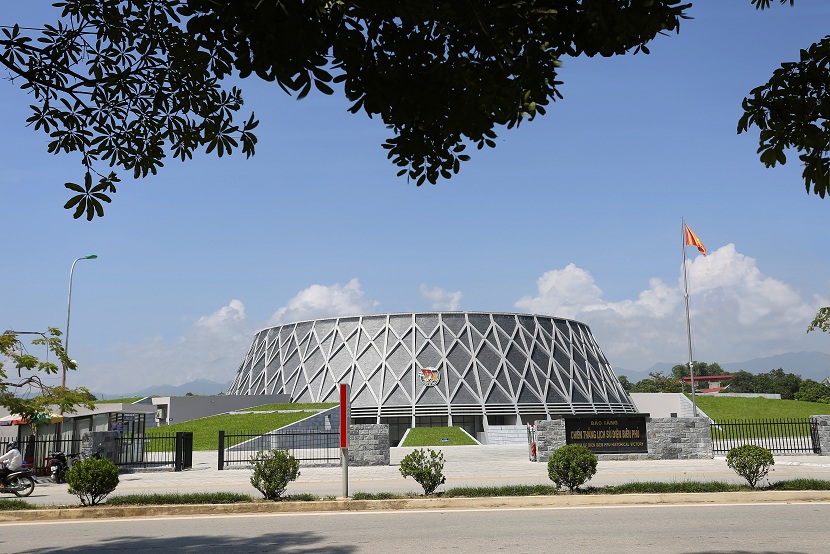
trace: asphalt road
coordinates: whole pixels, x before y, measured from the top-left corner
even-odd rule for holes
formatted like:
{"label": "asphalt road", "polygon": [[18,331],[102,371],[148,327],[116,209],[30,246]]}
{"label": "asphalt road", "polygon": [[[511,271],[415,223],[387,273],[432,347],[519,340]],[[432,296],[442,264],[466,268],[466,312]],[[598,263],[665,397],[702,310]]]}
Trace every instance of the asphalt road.
{"label": "asphalt road", "polygon": [[77,521],[0,525],[0,552],[18,553],[191,552],[205,553],[248,552],[347,554],[357,553],[422,552],[484,553],[495,552],[560,552],[632,554],[648,552],[674,554],[825,554],[830,548],[825,524],[830,516],[830,503],[807,503],[801,504],[731,505],[484,510],[331,513]]}

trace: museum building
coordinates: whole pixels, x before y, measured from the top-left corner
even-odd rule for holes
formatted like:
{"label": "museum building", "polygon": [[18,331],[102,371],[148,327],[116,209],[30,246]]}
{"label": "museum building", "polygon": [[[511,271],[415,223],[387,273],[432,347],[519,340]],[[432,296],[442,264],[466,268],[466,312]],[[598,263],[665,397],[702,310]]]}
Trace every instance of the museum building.
{"label": "museum building", "polygon": [[481,440],[492,426],[516,426],[561,415],[600,413],[637,413],[637,409],[623,389],[587,325],[573,320],[539,315],[472,312],[421,312],[380,314],[301,321],[263,329],[257,333],[227,394],[288,394],[293,402],[338,402],[338,383],[351,384],[351,416],[355,423],[389,423],[391,439],[396,442],[407,428],[415,426],[459,426]]}

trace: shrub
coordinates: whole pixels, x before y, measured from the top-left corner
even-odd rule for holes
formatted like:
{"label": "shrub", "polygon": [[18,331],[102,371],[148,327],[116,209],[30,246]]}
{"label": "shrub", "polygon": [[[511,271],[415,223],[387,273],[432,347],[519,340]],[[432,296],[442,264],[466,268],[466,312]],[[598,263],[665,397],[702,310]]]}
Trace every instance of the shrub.
{"label": "shrub", "polygon": [[400,473],[405,477],[411,477],[424,488],[424,495],[432,494],[438,486],[444,484],[446,480],[443,474],[444,460],[443,454],[440,450],[438,452],[428,449],[429,457],[423,449],[417,449],[407,455],[401,460],[400,469]]}
{"label": "shrub", "polygon": [[754,488],[757,482],[767,476],[771,466],[775,464],[773,456],[768,449],[756,445],[749,444],[733,448],[727,453],[726,459],[727,465],[739,475],[745,478],[750,486]]}
{"label": "shrub", "polygon": [[596,472],[597,464],[597,457],[587,447],[580,445],[566,445],[554,451],[548,462],[548,475],[557,487],[567,486],[569,490],[573,491],[592,478]]}
{"label": "shrub", "polygon": [[66,481],[69,486],[68,492],[78,496],[83,506],[96,505],[106,498],[106,496],[113,492],[119,483],[118,468],[115,464],[105,458],[89,458],[74,463],[66,474]]}
{"label": "shrub", "polygon": [[261,451],[251,457],[250,461],[253,466],[253,473],[250,479],[251,484],[264,495],[266,500],[279,500],[285,491],[289,483],[294,480],[300,475],[299,466],[299,461],[283,449],[274,449],[270,451]]}

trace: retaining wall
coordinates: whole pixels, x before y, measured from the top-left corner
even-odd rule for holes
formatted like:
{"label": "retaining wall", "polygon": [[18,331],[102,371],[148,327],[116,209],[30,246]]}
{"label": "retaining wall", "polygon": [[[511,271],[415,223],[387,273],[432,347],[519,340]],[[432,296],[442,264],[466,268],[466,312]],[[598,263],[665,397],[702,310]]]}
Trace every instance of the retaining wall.
{"label": "retaining wall", "polygon": [[826,456],[830,455],[830,415],[820,415],[816,416],[810,416],[810,421],[817,425],[817,438],[821,451],[821,455]]}
{"label": "retaining wall", "polygon": [[[697,459],[713,457],[713,446],[711,438],[711,426],[708,418],[646,418],[646,429],[648,453],[616,454],[597,454],[598,459],[603,460],[655,459]],[[554,420],[540,420],[535,423],[536,432],[537,458],[539,462],[547,462],[552,452],[566,444],[565,423],[564,418]],[[830,427],[828,427],[828,437],[830,440]]]}

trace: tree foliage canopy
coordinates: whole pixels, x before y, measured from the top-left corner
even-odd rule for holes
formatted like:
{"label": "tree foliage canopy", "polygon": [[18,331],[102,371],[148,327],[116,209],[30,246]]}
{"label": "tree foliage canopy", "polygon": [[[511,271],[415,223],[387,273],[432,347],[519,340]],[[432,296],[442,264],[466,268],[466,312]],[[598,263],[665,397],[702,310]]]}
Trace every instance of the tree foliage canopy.
{"label": "tree foliage canopy", "polygon": [[[363,0],[62,0],[55,3],[58,20],[39,29],[24,29],[17,25],[0,26],[0,61],[16,84],[31,94],[29,125],[49,135],[48,152],[80,154],[84,178],[64,185],[73,194],[64,207],[90,220],[103,214],[120,180],[117,170],[131,172],[134,179],[156,173],[169,155],[186,161],[198,151],[222,156],[238,149],[247,156],[255,154],[257,121],[253,113],[239,114],[244,102],[240,88],[223,85],[227,76],[259,77],[302,99],[314,89],[329,95],[341,91],[352,104],[348,111],[382,119],[392,134],[382,145],[400,175],[421,184],[450,178],[469,157],[466,146],[494,147],[497,130],[512,128],[545,113],[551,103],[561,98],[558,68],[563,57],[649,53],[648,43],[659,34],[678,31],[690,5],[676,0]],[[760,129],[759,159],[768,167],[785,163],[788,148],[800,152],[806,189],[824,197],[830,187],[830,122],[830,36],[802,50],[799,61],[783,63],[766,85],[756,87],[744,101],[738,132]],[[757,9],[768,9],[773,0],[750,0]]]}
{"label": "tree foliage canopy", "polygon": [[[76,406],[93,407],[92,401],[94,398],[86,388],[68,389],[62,386],[50,386],[44,381],[44,377],[59,374],[62,364],[69,370],[75,370],[75,363],[67,357],[60,340],[61,331],[51,327],[48,332],[31,341],[34,346],[45,346],[47,350],[47,357],[44,361],[29,352],[16,333],[7,331],[0,336],[0,405],[34,424],[52,411],[73,412]],[[54,362],[48,360],[48,356],[49,351],[58,359]]]}
{"label": "tree foliage canopy", "polygon": [[[742,104],[744,112],[738,123],[738,133],[747,132],[753,125],[760,130],[758,152],[762,163],[769,167],[786,163],[786,150],[794,148],[799,153],[799,159],[804,167],[802,174],[807,192],[812,192],[823,198],[830,192],[830,36],[826,36],[801,51],[798,61],[783,63],[773,74],[767,83],[752,90]],[[771,0],[751,0],[758,10],[770,8]],[[781,4],[794,5],[794,0],[780,0]]]}
{"label": "tree foliage canopy", "polygon": [[817,330],[825,332],[830,332],[830,307],[822,307],[819,311],[807,330],[808,333]]}
{"label": "tree foliage canopy", "polygon": [[[700,377],[714,375],[720,375],[729,374],[717,363],[709,363],[697,361],[693,361],[692,365],[694,370],[695,378]],[[690,375],[689,367],[688,364],[677,364],[671,368],[672,376],[677,380],[679,380]]]}
{"label": "tree foliage canopy", "polygon": [[349,111],[379,117],[393,133],[383,145],[401,175],[420,184],[450,178],[467,158],[466,146],[494,147],[497,128],[511,128],[542,113],[560,96],[558,70],[562,56],[608,56],[648,51],[647,44],[659,34],[677,30],[689,5],[676,0],[511,0],[499,3],[488,0],[168,0],[62,0],[53,5],[61,11],[59,20],[38,30],[4,27],[0,36],[0,62],[32,99],[29,125],[49,135],[48,152],[78,152],[84,171],[82,182],[64,184],[74,194],[65,206],[76,218],[101,216],[119,181],[117,173],[103,166],[129,171],[137,178],[156,173],[168,155],[185,160],[201,149],[221,156],[239,148],[248,157],[256,151],[255,115],[237,117],[244,102],[239,88],[224,88],[222,80],[234,74],[273,81],[286,92],[303,99],[313,88],[330,95],[338,85],[352,105]]}

